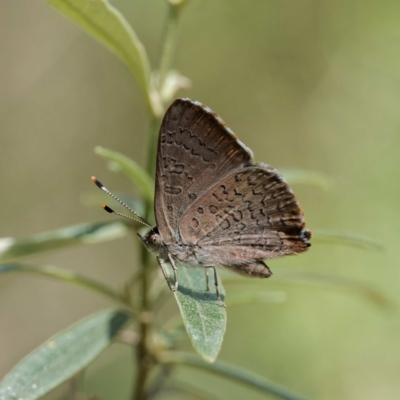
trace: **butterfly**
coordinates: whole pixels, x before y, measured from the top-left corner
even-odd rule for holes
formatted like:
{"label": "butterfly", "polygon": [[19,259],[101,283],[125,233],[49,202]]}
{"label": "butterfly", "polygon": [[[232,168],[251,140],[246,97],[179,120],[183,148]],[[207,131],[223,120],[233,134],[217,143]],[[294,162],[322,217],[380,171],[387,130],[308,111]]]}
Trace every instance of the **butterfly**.
{"label": "butterfly", "polygon": [[[157,226],[153,228],[140,217],[142,222],[151,228],[145,236],[138,235],[149,251],[155,253],[159,264],[170,289],[174,291],[178,289],[178,264],[191,267],[213,268],[217,299],[221,303],[215,266],[221,266],[250,277],[268,278],[272,273],[263,260],[304,252],[310,245],[311,231],[305,228],[304,215],[293,192],[277,170],[268,165],[253,162],[253,154],[211,109],[187,98],[182,98],[174,101],[165,113],[159,132],[156,167],[154,209]],[[165,265],[169,263],[174,272],[174,286],[170,283]],[[93,178],[98,186],[110,194],[102,184]],[[114,212],[109,207],[103,206],[107,211]]]}

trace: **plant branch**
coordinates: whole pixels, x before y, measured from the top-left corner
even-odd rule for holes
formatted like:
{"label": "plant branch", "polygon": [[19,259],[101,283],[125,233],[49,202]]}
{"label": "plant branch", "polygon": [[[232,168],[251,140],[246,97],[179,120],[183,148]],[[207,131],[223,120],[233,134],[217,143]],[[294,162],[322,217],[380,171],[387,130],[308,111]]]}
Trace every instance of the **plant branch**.
{"label": "plant branch", "polygon": [[[136,380],[132,398],[134,400],[143,400],[145,397],[145,390],[147,378],[150,371],[153,366],[153,360],[150,352],[148,348],[149,334],[151,330],[151,323],[152,315],[149,306],[148,296],[149,288],[149,273],[150,269],[149,260],[149,254],[146,248],[142,245],[141,250],[141,265],[142,267],[140,280],[141,286],[140,315],[139,313],[139,326],[140,338],[136,348],[136,357],[137,369]],[[147,204],[147,211],[149,208]]]}
{"label": "plant branch", "polygon": [[169,364],[184,365],[204,370],[211,373],[216,374],[259,390],[265,393],[272,394],[284,400],[306,400],[303,396],[294,392],[289,389],[270,381],[267,379],[251,372],[222,362],[216,362],[213,364],[209,364],[193,354],[182,352],[165,352],[159,355],[158,361],[163,364]]}
{"label": "plant branch", "polygon": [[[133,400],[143,400],[146,396],[145,392],[146,382],[150,371],[154,364],[151,354],[148,348],[149,335],[151,331],[151,322],[152,316],[149,298],[150,280],[150,274],[151,270],[150,265],[151,260],[148,250],[143,246],[141,246],[141,252],[140,256],[141,262],[140,282],[141,290],[139,325],[140,338],[136,348],[136,356],[137,372],[135,381],[135,385],[132,397]],[[159,118],[152,115],[149,126],[149,143],[147,171],[151,176],[154,176],[155,170],[155,157],[157,149],[157,134],[159,122]],[[152,210],[152,202],[147,200],[145,204],[145,219],[149,221],[153,221]]]}
{"label": "plant branch", "polygon": [[161,56],[159,67],[158,76],[158,89],[161,90],[165,82],[165,80],[172,65],[177,43],[178,35],[179,18],[183,7],[184,2],[170,1],[168,4],[168,15],[165,28],[164,40],[162,45]]}
{"label": "plant branch", "polygon": [[[150,370],[152,369],[156,361],[152,355],[148,344],[152,328],[152,316],[151,303],[149,295],[150,285],[150,255],[146,248],[142,245],[141,252],[141,274],[140,278],[141,292],[139,320],[139,326],[140,338],[136,348],[136,354],[137,372],[134,390],[132,396],[132,400],[144,400],[146,396],[146,385]],[[159,78],[157,82],[158,91],[163,85],[169,70],[171,66],[176,46],[178,30],[178,22],[180,11],[184,2],[182,1],[170,1],[166,23],[166,27],[161,52],[159,72]],[[149,143],[148,147],[147,172],[153,178],[155,174],[156,157],[158,138],[158,131],[161,120],[158,114],[153,113],[150,117],[149,126]],[[147,199],[145,205],[145,218],[149,221],[154,220],[153,215],[153,203]]]}

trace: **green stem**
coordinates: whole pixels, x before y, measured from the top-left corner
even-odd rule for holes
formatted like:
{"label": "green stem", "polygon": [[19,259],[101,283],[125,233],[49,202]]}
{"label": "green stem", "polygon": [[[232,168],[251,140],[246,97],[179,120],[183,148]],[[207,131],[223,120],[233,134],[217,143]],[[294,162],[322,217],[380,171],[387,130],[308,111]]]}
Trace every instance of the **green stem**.
{"label": "green stem", "polygon": [[[149,123],[149,140],[147,160],[147,167],[146,169],[149,175],[154,179],[155,175],[156,162],[156,158],[158,142],[158,136],[159,128],[161,123],[161,119],[156,117],[152,117]],[[152,203],[148,202],[146,205],[146,215],[145,217],[150,223],[153,218],[153,214]]]}
{"label": "green stem", "polygon": [[162,46],[161,57],[159,66],[158,85],[159,91],[163,86],[168,73],[172,65],[175,53],[176,45],[177,45],[179,20],[180,14],[184,4],[173,4],[173,2],[169,2],[168,16],[166,22],[165,32],[164,39]]}
{"label": "green stem", "polygon": [[[148,251],[142,245],[141,252],[141,276],[140,280],[141,290],[139,325],[140,338],[136,348],[136,355],[137,371],[132,399],[135,400],[143,400],[146,395],[146,385],[149,374],[155,363],[154,358],[148,344],[152,328],[152,312],[149,296],[150,282],[151,262]],[[160,89],[164,83],[166,77],[171,66],[176,46],[178,29],[178,19],[183,2],[178,2],[173,5],[170,1],[166,24],[166,29],[162,46],[159,72],[158,89]],[[158,132],[161,120],[159,114],[153,113],[150,118],[149,125],[149,141],[147,167],[147,171],[152,178],[155,174],[156,158],[158,139]],[[153,208],[152,201],[146,200],[145,207],[145,217],[148,221],[152,220]]]}
{"label": "green stem", "polygon": [[241,383],[268,394],[272,394],[284,400],[305,400],[305,398],[289,389],[270,381],[267,379],[253,373],[222,362],[217,362],[213,364],[209,364],[193,354],[182,352],[164,352],[159,357],[159,362],[163,364],[171,364],[184,365],[204,370],[211,373],[233,380],[238,383]]}
{"label": "green stem", "polygon": [[[154,365],[153,358],[148,347],[149,337],[152,329],[151,322],[152,316],[149,298],[150,276],[151,267],[150,263],[151,261],[149,251],[143,246],[141,246],[141,272],[140,277],[141,295],[140,306],[139,325],[140,339],[136,347],[136,359],[137,369],[136,380],[132,398],[134,400],[141,400],[145,398],[145,391],[147,379],[151,369]],[[154,177],[155,169],[155,157],[157,149],[157,133],[160,120],[152,115],[149,126],[149,134],[150,138],[148,156],[147,172]],[[147,200],[145,204],[145,217],[148,221],[152,221],[152,203]]]}

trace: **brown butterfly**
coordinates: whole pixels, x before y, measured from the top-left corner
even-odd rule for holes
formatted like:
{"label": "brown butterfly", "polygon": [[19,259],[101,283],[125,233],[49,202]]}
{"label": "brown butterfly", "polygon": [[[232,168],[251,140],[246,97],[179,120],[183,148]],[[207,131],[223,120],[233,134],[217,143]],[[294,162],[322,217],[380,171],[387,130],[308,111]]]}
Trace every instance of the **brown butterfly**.
{"label": "brown butterfly", "polygon": [[[149,250],[157,254],[157,259],[171,290],[178,290],[178,276],[176,263],[191,267],[213,268],[217,297],[221,303],[215,266],[220,265],[247,276],[266,278],[272,274],[263,260],[304,252],[310,245],[311,232],[305,228],[304,216],[292,191],[281,175],[269,165],[252,162],[253,154],[235,135],[216,114],[198,102],[185,98],[175,100],[166,112],[161,125],[158,144],[155,191],[155,215],[157,226],[140,238]],[[170,264],[174,271],[175,284],[171,287],[165,267],[166,262]],[[99,181],[94,180],[99,187],[110,194]],[[150,227],[148,223],[141,218],[141,222]],[[114,212],[109,207],[104,207],[107,211]]]}

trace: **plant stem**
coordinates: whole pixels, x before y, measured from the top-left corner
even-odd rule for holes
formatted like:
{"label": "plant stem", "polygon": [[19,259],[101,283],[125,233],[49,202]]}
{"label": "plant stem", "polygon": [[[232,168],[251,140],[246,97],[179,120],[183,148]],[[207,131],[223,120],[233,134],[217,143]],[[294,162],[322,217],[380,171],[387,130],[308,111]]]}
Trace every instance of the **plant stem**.
{"label": "plant stem", "polygon": [[[132,400],[144,400],[146,396],[146,385],[149,374],[156,362],[149,347],[149,339],[152,328],[152,315],[149,297],[151,261],[147,250],[143,245],[141,248],[141,277],[140,279],[141,289],[140,312],[138,317],[139,321],[139,326],[140,338],[136,348],[136,357],[137,371],[134,390],[132,396]],[[183,2],[174,4],[169,1],[169,9],[167,17],[165,33],[161,50],[158,85],[157,86],[158,91],[162,87],[172,63],[176,45],[178,29],[177,30],[178,19]],[[149,138],[147,167],[146,169],[150,176],[154,177],[155,173],[157,147],[158,131],[161,121],[160,117],[153,113],[150,117],[149,126]],[[149,221],[153,220],[152,213],[152,202],[146,199],[145,208],[145,218]]]}
{"label": "plant stem", "polygon": [[[157,148],[158,144],[158,135],[159,127],[162,119],[156,117],[152,117],[149,124],[149,138],[147,166],[146,170],[153,179],[155,177],[156,159]],[[145,217],[150,223],[153,218],[152,202],[146,205],[146,215]]]}
{"label": "plant stem", "polygon": [[[148,347],[149,337],[152,328],[151,324],[152,316],[149,298],[150,277],[151,265],[150,255],[147,249],[141,245],[141,274],[140,278],[141,290],[141,294],[139,320],[139,327],[140,339],[136,347],[136,356],[137,372],[135,385],[132,400],[143,400],[145,397],[146,382],[150,371],[154,365],[154,361]],[[155,157],[157,149],[157,136],[160,119],[152,115],[149,126],[149,146],[148,153],[147,172],[154,177],[155,169]],[[146,200],[145,207],[145,217],[148,221],[152,221],[152,203]]]}
{"label": "plant stem", "polygon": [[179,18],[183,5],[184,4],[174,4],[171,2],[169,2],[168,16],[166,22],[165,33],[163,42],[159,67],[158,86],[159,91],[163,86],[168,73],[172,65],[173,60],[175,53],[178,35],[178,28]]}

